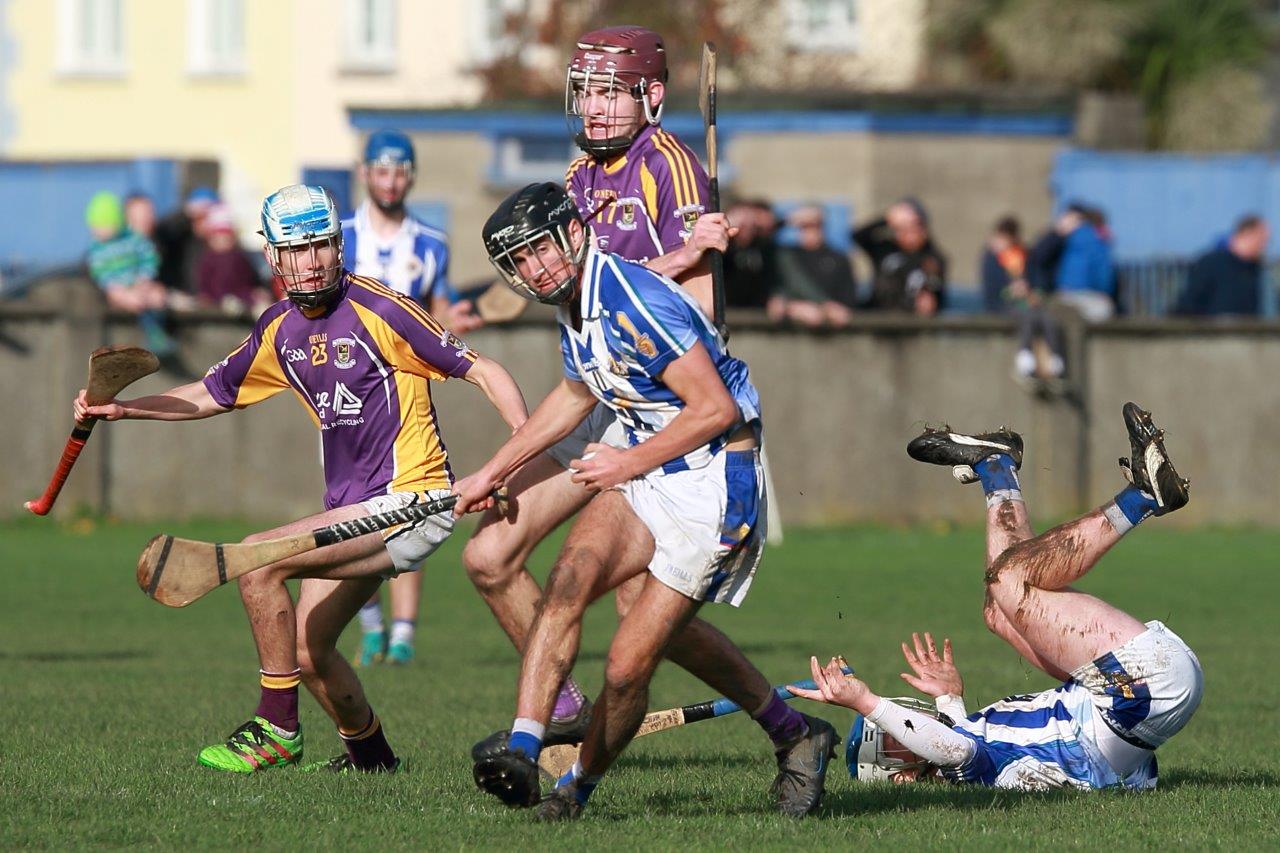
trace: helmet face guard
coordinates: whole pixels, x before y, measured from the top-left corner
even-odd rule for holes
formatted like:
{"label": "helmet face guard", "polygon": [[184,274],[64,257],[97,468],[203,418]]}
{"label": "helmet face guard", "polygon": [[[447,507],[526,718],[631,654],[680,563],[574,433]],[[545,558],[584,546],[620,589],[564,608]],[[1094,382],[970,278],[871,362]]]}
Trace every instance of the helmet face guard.
{"label": "helmet face guard", "polygon": [[[653,83],[665,83],[668,76],[665,49],[661,36],[643,27],[625,25],[588,32],[580,38],[566,72],[565,95],[565,113],[570,133],[579,147],[596,158],[606,158],[626,151],[644,124],[657,125],[661,119],[663,104],[653,107],[649,99]],[[617,107],[627,97],[639,107],[627,121],[626,129],[619,133]],[[591,139],[588,123],[594,118],[607,120],[611,136],[601,139]],[[589,102],[603,101],[606,105],[604,113],[590,113]]]}
{"label": "helmet face guard", "polygon": [[[661,103],[654,110],[648,96],[648,80],[629,81],[630,75],[620,75],[615,71],[577,71],[571,66],[566,75],[565,100],[566,121],[570,132],[579,148],[595,157],[604,158],[625,152],[630,147],[643,124],[638,125],[633,118],[629,118],[626,132],[599,139],[591,138],[587,124],[593,118],[604,118],[611,129],[618,128],[620,120],[617,114],[617,105],[625,98],[635,103],[646,125],[659,125],[665,104]],[[587,107],[593,90],[599,93],[595,96],[607,104],[604,114],[589,114]]]}
{"label": "helmet face guard", "polygon": [[[490,255],[490,261],[508,285],[525,298],[552,305],[563,305],[571,298],[587,251],[587,240],[583,240],[582,244],[575,252],[568,228],[560,223],[544,229],[504,241],[504,247]],[[549,269],[537,253],[537,244],[549,239],[554,242],[558,251],[559,263]],[[533,283],[553,277],[558,274],[563,275],[550,290],[539,291]],[[525,263],[532,266],[527,276],[521,274],[517,258],[522,255],[530,259]]]}
{"label": "helmet face guard", "polygon": [[[327,191],[318,186],[292,185],[276,191],[264,201],[261,217],[263,236],[267,239],[266,255],[273,274],[281,280],[286,296],[296,304],[308,308],[320,307],[328,303],[339,289],[343,264],[341,228],[335,203]],[[319,253],[325,247],[332,249],[333,262],[321,267]],[[289,252],[291,269],[286,270],[283,258],[285,252]],[[304,246],[308,254],[306,263],[299,263]],[[319,283],[311,282],[318,277]]]}
{"label": "helmet face guard", "polygon": [[[588,239],[575,203],[562,186],[552,183],[535,183],[523,187],[503,201],[484,225],[483,234],[487,255],[498,273],[515,291],[526,298],[553,305],[565,304],[573,295],[588,248]],[[545,250],[547,241],[553,246],[555,259],[549,268],[538,250]],[[580,244],[575,248],[572,227],[574,221],[581,227]],[[554,282],[552,286],[539,288],[537,283]]]}
{"label": "helmet face guard", "polygon": [[[896,776],[905,771],[916,771],[919,778],[935,770],[935,766],[925,761],[894,740],[890,743],[886,743],[887,734],[881,727],[858,714],[845,741],[845,760],[850,777],[856,781],[863,782],[895,781]],[[928,715],[938,719],[940,715],[934,706],[913,698],[899,697],[889,699],[896,704]]]}
{"label": "helmet face guard", "polygon": [[[268,260],[272,273],[280,279],[287,298],[301,307],[316,308],[327,304],[339,288],[343,259],[341,237],[328,236],[309,241],[280,245],[268,243]],[[308,262],[303,266],[294,261],[295,271],[286,271],[281,261],[282,251],[295,250],[305,246],[308,251]],[[330,246],[334,252],[335,263],[323,267],[319,267],[319,249]],[[323,279],[319,286],[308,288],[302,286],[318,273]]]}

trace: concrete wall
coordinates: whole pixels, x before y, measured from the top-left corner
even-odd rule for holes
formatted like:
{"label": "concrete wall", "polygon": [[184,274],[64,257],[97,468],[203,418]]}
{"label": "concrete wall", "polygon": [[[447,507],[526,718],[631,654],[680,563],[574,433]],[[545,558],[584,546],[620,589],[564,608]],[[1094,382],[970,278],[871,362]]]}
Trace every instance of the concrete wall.
{"label": "concrete wall", "polygon": [[[764,401],[776,499],[788,523],[874,520],[888,523],[944,519],[975,522],[981,517],[977,489],[960,490],[945,471],[910,463],[902,448],[929,421],[971,430],[1007,424],[1023,433],[1028,447],[1022,482],[1036,517],[1060,517],[1103,502],[1123,485],[1114,462],[1127,448],[1118,412],[1132,398],[1156,411],[1181,472],[1193,480],[1193,502],[1174,523],[1271,524],[1280,501],[1280,458],[1271,450],[1280,409],[1280,389],[1263,379],[1280,371],[1280,337],[1275,326],[1239,325],[1197,329],[1187,324],[1119,324],[1090,332],[1073,356],[1084,378],[1080,403],[1038,400],[1020,391],[1009,377],[1013,330],[999,320],[929,322],[869,317],[847,333],[816,335],[763,328],[735,319],[734,352],[748,361]],[[249,516],[272,522],[318,510],[322,491],[316,432],[290,395],[283,394],[253,409],[190,424],[135,423],[99,425],[55,511],[63,515],[83,506],[128,517]],[[135,333],[125,317],[104,322],[94,311],[97,295],[85,287],[44,293],[44,306],[0,305],[0,398],[8,403],[0,428],[6,462],[0,482],[0,515],[13,515],[46,484],[70,427],[70,398],[83,381],[86,354],[104,341],[129,342]],[[504,438],[505,428],[474,386],[454,381],[436,388],[437,403],[456,472],[468,472],[483,462]],[[533,404],[558,380],[557,335],[550,325],[530,324],[480,332],[472,344],[509,367]],[[234,347],[249,329],[244,323],[212,318],[180,328],[186,360],[201,371]],[[159,375],[138,384],[136,394],[160,391],[178,379]]]}

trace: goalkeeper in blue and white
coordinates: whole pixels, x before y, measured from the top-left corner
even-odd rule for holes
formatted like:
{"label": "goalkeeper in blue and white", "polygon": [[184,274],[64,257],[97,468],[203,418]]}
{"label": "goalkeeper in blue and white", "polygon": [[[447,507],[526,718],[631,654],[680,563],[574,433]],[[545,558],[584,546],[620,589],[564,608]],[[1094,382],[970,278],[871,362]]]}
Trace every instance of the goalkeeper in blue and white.
{"label": "goalkeeper in blue and white", "polygon": [[1188,503],[1188,483],[1177,475],[1149,413],[1129,402],[1123,410],[1132,454],[1120,462],[1132,483],[1101,508],[1033,537],[1017,475],[1022,459],[1022,437],[1005,429],[980,435],[930,429],[909,444],[908,454],[920,461],[951,466],[959,482],[982,482],[987,501],[986,624],[1033,665],[1063,683],[1043,692],[1008,697],[969,714],[963,700],[963,681],[954,664],[950,640],[939,649],[929,633],[901,646],[911,672],[902,676],[908,684],[935,699],[933,709],[916,700],[889,700],[874,694],[863,681],[842,675],[837,660],[825,667],[810,659],[818,690],[792,690],[802,696],[851,708],[859,713],[846,746],[846,760],[855,779],[906,781],[934,777],[995,787],[1031,790],[1059,788],[1153,788],[1157,780],[1156,749],[1183,728],[1199,706],[1204,679],[1197,657],[1179,637],[1158,621],[1142,622],[1103,600],[1072,588],[1119,539],[1147,517],[1175,511]]}

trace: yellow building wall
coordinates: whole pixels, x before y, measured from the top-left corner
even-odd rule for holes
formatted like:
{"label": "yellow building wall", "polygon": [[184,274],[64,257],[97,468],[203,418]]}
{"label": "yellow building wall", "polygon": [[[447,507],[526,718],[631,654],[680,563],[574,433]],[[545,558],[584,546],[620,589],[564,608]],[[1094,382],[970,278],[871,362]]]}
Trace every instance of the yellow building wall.
{"label": "yellow building wall", "polygon": [[116,77],[62,74],[57,68],[57,4],[48,0],[13,0],[8,5],[8,29],[17,48],[9,78],[9,104],[14,123],[5,155],[16,158],[132,157],[149,156],[217,159],[223,166],[223,191],[243,220],[259,205],[264,194],[297,178],[293,93],[293,51],[292,4],[283,2],[245,2],[244,74],[200,77],[187,71],[187,3],[176,0],[125,0],[123,18],[124,72]]}

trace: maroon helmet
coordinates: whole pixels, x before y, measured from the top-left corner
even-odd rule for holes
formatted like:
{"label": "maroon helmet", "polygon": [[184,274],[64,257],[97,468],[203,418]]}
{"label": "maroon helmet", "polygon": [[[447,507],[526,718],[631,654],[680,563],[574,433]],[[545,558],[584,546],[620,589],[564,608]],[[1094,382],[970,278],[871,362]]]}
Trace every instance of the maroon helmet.
{"label": "maroon helmet", "polygon": [[[639,128],[610,127],[606,138],[592,138],[587,129],[587,122],[593,118],[614,125],[611,105],[603,108],[609,112],[605,115],[587,116],[583,94],[593,87],[624,93],[640,105],[645,122],[656,125],[660,121],[663,105],[652,107],[647,96],[650,85],[655,82],[665,83],[668,77],[665,46],[659,34],[644,27],[625,25],[596,30],[585,34],[578,39],[573,57],[568,64],[566,82],[566,115],[578,147],[597,157],[607,157],[628,150]],[[575,126],[580,118],[581,128]]]}

